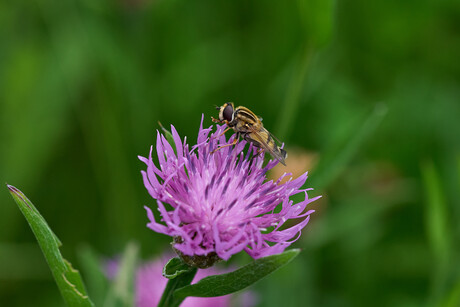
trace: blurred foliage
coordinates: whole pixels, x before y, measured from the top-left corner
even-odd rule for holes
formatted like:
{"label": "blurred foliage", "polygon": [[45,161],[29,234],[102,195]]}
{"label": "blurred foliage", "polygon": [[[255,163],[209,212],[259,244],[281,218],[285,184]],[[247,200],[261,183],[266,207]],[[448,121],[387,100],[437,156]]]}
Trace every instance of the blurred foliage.
{"label": "blurred foliage", "polygon": [[[311,187],[317,179],[320,188],[310,195],[324,194],[322,200],[312,206],[317,210],[297,246],[304,249],[299,258],[255,287],[261,294],[260,306],[418,306],[423,305],[460,306],[460,248],[460,110],[460,2],[447,0],[401,1],[329,1],[309,0],[287,1],[134,0],[100,1],[78,0],[48,1],[0,1],[0,181],[19,186],[33,201],[64,244],[62,250],[72,263],[78,263],[77,248],[86,243],[105,256],[119,254],[131,238],[140,243],[140,252],[144,259],[168,247],[169,238],[149,231],[143,205],[154,204],[143,187],[139,171],[144,167],[136,155],[147,155],[160,120],[167,128],[172,122],[181,135],[194,142],[201,114],[205,113],[205,124],[210,126],[215,106],[230,100],[250,108],[263,117],[265,126],[286,143],[289,154],[313,154],[319,158],[318,168],[309,170]],[[62,301],[36,245],[29,245],[35,239],[5,189],[0,198],[0,301],[7,306],[60,306]],[[374,116],[380,106],[386,115]]]}

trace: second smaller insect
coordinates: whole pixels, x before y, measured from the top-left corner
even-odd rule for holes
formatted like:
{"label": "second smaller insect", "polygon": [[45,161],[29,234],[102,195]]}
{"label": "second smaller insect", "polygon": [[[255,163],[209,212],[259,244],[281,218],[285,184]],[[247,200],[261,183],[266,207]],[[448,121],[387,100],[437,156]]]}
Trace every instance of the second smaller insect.
{"label": "second smaller insect", "polygon": [[232,129],[237,133],[236,137],[232,144],[225,145],[218,148],[217,150],[223,147],[236,144],[240,136],[247,141],[252,143],[255,146],[270,153],[277,160],[284,165],[287,154],[285,150],[281,148],[276,144],[275,140],[279,141],[267,130],[263,127],[262,120],[246,107],[240,106],[235,108],[233,103],[229,102],[220,107],[216,107],[219,111],[219,119],[212,118],[212,121],[218,123],[225,123],[228,127],[224,132],[224,134],[227,130]]}

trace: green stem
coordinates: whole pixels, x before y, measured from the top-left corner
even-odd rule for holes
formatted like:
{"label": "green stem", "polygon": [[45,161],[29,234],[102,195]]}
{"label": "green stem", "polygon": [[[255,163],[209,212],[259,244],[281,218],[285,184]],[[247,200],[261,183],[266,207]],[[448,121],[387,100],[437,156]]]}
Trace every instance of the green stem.
{"label": "green stem", "polygon": [[295,63],[296,67],[288,90],[284,102],[277,129],[275,129],[276,135],[280,138],[284,140],[288,139],[290,134],[291,130],[298,108],[302,91],[304,87],[305,80],[310,63],[314,53],[313,49],[306,47],[305,51],[301,54],[299,58]]}
{"label": "green stem", "polygon": [[174,291],[179,288],[181,288],[185,286],[190,285],[194,277],[197,272],[197,268],[191,268],[189,272],[184,273],[173,279],[169,280],[158,305],[158,307],[175,307],[180,305],[185,298],[179,299],[174,298]]}

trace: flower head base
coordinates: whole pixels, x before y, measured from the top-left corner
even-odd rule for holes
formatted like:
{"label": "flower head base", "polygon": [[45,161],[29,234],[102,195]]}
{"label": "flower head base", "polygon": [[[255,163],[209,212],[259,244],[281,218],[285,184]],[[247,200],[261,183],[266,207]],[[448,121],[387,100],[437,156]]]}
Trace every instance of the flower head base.
{"label": "flower head base", "polygon": [[[142,171],[144,184],[151,196],[156,199],[163,223],[156,222],[150,209],[145,207],[150,221],[147,226],[153,230],[176,238],[173,243],[174,249],[184,256],[204,256],[216,254],[221,259],[228,260],[232,255],[244,250],[253,258],[257,258],[279,253],[300,237],[301,230],[306,225],[313,210],[305,211],[307,205],[319,197],[309,199],[307,193],[308,189],[301,189],[307,178],[307,173],[293,180],[280,184],[281,179],[290,174],[285,174],[276,181],[265,182],[267,171],[274,167],[279,161],[271,161],[263,168],[264,156],[256,154],[257,150],[251,144],[246,154],[242,151],[247,144],[244,140],[239,142],[234,146],[229,146],[213,152],[217,147],[232,143],[235,135],[226,140],[225,135],[221,135],[226,126],[217,125],[216,132],[210,133],[213,127],[203,128],[203,116],[196,144],[190,149],[185,138],[182,142],[175,128],[171,126],[175,149],[168,142],[165,136],[157,133],[156,149],[160,167],[156,167],[152,159],[152,148],[148,159],[139,157],[147,166],[147,171]],[[286,229],[280,229],[288,219],[304,218],[301,222]],[[305,193],[305,200],[295,204],[288,197],[300,193]]]}

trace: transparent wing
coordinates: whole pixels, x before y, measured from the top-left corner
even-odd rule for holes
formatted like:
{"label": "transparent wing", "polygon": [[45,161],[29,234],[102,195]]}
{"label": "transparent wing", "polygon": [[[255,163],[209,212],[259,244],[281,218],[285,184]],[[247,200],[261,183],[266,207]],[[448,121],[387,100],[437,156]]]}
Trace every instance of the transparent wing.
{"label": "transparent wing", "polygon": [[284,144],[275,136],[271,133],[269,131],[270,136],[280,145]]}
{"label": "transparent wing", "polygon": [[260,147],[271,154],[272,156],[280,162],[285,165],[285,151],[281,149],[275,144],[274,139],[270,132],[263,127],[258,130],[253,127],[249,125],[248,128],[249,133],[246,134],[246,138],[255,143]]}

